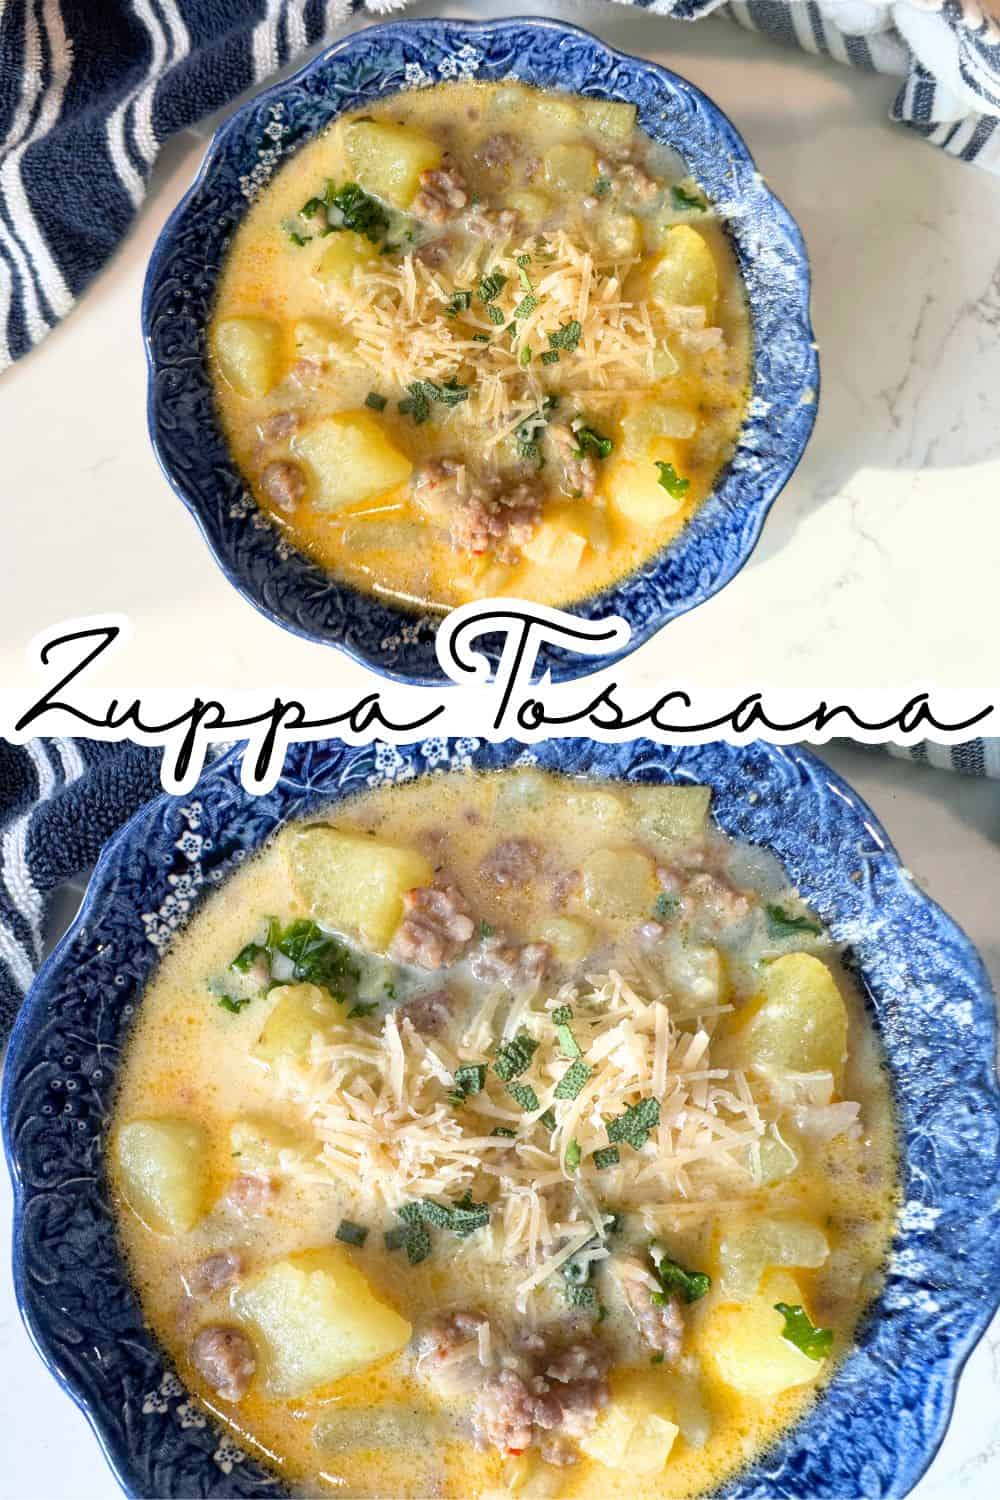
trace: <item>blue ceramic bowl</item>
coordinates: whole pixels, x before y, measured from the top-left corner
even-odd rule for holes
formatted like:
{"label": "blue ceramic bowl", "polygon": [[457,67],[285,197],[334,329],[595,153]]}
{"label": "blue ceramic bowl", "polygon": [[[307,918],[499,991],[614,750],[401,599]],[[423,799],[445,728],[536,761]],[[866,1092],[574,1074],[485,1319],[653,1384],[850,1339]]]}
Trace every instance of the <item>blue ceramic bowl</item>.
{"label": "blue ceramic bowl", "polygon": [[884,1292],[859,1330],[857,1342],[812,1410],[778,1444],[720,1493],[735,1500],[848,1500],[904,1496],[924,1471],[944,1435],[962,1366],[1000,1299],[1000,1098],[995,1067],[995,1003],[980,959],[955,924],[914,885],[873,814],[846,784],[806,751],[761,745],[666,748],[647,742],[610,746],[577,739],[537,746],[437,739],[401,749],[320,744],[295,747],[275,790],[255,800],[240,787],[238,752],[223,756],[186,798],[160,796],[109,842],[98,864],[79,917],[42,970],[19,1016],[5,1069],[3,1134],[16,1189],[14,1271],[23,1316],[40,1353],[88,1416],[124,1489],[132,1496],[252,1496],[282,1492],[280,1484],[210,1424],[189,1398],[148,1332],[122,1265],[103,1183],[102,1147],[129,1022],[166,943],[206,896],[285,821],[372,786],[459,767],[492,768],[532,762],[567,773],[650,782],[699,781],[714,786],[714,814],[727,833],[774,850],[807,900],[847,949],[883,1037],[897,1101],[902,1143],[904,1202]]}
{"label": "blue ceramic bowl", "polygon": [[[578,29],[547,20],[521,19],[479,23],[433,20],[374,25],[333,46],[289,80],[259,94],[219,128],[194,185],[170,217],[153,252],[144,289],[142,320],[149,367],[148,419],[152,441],[165,476],[195,518],[226,577],[268,618],[307,638],[336,645],[377,672],[415,684],[444,679],[433,648],[439,616],[413,614],[339,582],[292,547],[250,497],[218,422],[205,357],[205,335],[221,265],[252,194],[287,156],[341,113],[388,94],[453,78],[520,79],[539,86],[635,102],[644,131],[681,152],[694,176],[726,215],[748,293],[754,336],[754,377],[749,413],[734,457],[711,496],[676,542],[619,584],[570,608],[590,620],[620,614],[632,628],[629,650],[724,586],[746,562],[759,536],[768,510],[800,459],[814,422],[820,376],[809,316],[809,263],[798,227],[761,179],[742,139],[722,112],[698,89],[660,66],[624,55]],[[594,670],[593,662],[550,646],[538,658],[557,681]]]}

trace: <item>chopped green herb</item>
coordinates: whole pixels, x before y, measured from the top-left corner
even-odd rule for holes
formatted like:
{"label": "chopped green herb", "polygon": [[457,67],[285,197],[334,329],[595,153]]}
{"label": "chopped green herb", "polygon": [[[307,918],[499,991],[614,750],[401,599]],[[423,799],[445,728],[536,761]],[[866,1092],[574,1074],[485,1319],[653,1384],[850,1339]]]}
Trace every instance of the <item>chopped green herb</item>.
{"label": "chopped green herb", "polygon": [[706,1273],[688,1270],[666,1255],[660,1246],[653,1245],[650,1249],[650,1255],[662,1292],[653,1296],[654,1301],[665,1301],[672,1296],[680,1294],[687,1303],[692,1303],[704,1297],[711,1287],[711,1279]]}
{"label": "chopped green herb", "polygon": [[507,1127],[497,1126],[491,1132],[491,1137],[501,1137],[513,1139],[517,1139],[517,1134],[516,1130]]}
{"label": "chopped green herb", "polygon": [[469,399],[469,387],[451,379],[443,383],[423,381],[423,388],[432,400],[447,406],[455,406]]}
{"label": "chopped green herb", "polygon": [[773,940],[782,940],[800,934],[821,935],[822,927],[807,917],[799,915],[792,915],[776,905],[767,905],[766,914],[768,936]]}
{"label": "chopped green herb", "polygon": [[509,1082],[526,1071],[539,1044],[525,1032],[521,1031],[512,1040],[499,1044],[493,1066],[495,1071],[502,1081]]}
{"label": "chopped green herb", "polygon": [[590,1078],[592,1070],[588,1065],[578,1059],[572,1063],[564,1074],[554,1090],[554,1097],[558,1099],[573,1099],[577,1097]]}
{"label": "chopped green herb", "polygon": [[323,198],[314,196],[307,201],[300,210],[301,215],[308,219],[313,218],[325,205]]}
{"label": "chopped green herb", "polygon": [[453,1204],[440,1204],[428,1199],[405,1205],[400,1211],[400,1216],[410,1223],[425,1222],[435,1227],[448,1230],[463,1238],[467,1237],[480,1228],[485,1227],[489,1221],[489,1204],[473,1202],[469,1191]]}
{"label": "chopped green herb", "polygon": [[466,1097],[480,1093],[485,1085],[487,1065],[483,1064],[464,1064],[456,1068],[454,1074],[454,1082],[457,1090]]}
{"label": "chopped green herb", "polygon": [[304,246],[311,237],[304,237],[296,229],[290,228],[287,231],[289,239],[295,244],[300,247]]}
{"label": "chopped green herb", "polygon": [[610,1120],[607,1127],[608,1140],[612,1143],[625,1143],[638,1150],[645,1146],[649,1133],[658,1126],[660,1115],[660,1105],[658,1100],[650,1097],[642,1099],[623,1114]]}
{"label": "chopped green herb", "polygon": [[551,1014],[551,1019],[555,1025],[567,1025],[573,1020],[573,1011],[571,1006],[567,1005],[563,1005],[556,1008]]}
{"label": "chopped green herb", "polygon": [[579,1167],[582,1156],[581,1149],[578,1142],[575,1137],[572,1137],[567,1144],[565,1155],[566,1166],[569,1170],[574,1171]]}
{"label": "chopped green herb", "polygon": [[563,1056],[570,1059],[582,1057],[582,1050],[568,1025],[560,1023],[555,1028],[560,1050]]}
{"label": "chopped green herb", "polygon": [[380,203],[368,194],[357,183],[347,183],[337,189],[332,181],[328,181],[325,194],[328,218],[332,228],[339,230],[351,230],[375,242],[383,238],[388,230],[389,220],[387,213]]}
{"label": "chopped green herb", "polygon": [[536,441],[517,438],[516,443],[517,456],[523,460],[535,463],[537,468],[542,469],[544,462],[540,446]]}
{"label": "chopped green herb", "polygon": [[[518,257],[518,276],[522,289],[528,294],[532,294],[534,290],[532,282],[526,270],[526,265],[530,259],[526,256]],[[525,262],[522,266],[522,261]]]}
{"label": "chopped green herb", "polygon": [[396,984],[386,981],[383,986],[384,991],[387,997],[391,1001],[395,1001],[397,997]]}
{"label": "chopped green herb", "polygon": [[551,349],[563,349],[572,353],[578,346],[582,332],[582,326],[580,322],[574,319],[562,325],[556,331],[548,333],[548,341]]}
{"label": "chopped green herb", "polygon": [[605,176],[599,176],[595,181],[593,190],[594,196],[601,198],[607,195],[611,190],[612,185],[610,179]]}
{"label": "chopped green herb", "polygon": [[508,278],[500,272],[494,272],[481,278],[477,291],[478,298],[485,304],[493,303],[507,282]]}
{"label": "chopped green herb", "polygon": [[513,1082],[508,1085],[508,1092],[525,1111],[533,1111],[539,1108],[539,1101],[535,1090],[529,1085]]}
{"label": "chopped green herb", "polygon": [[459,313],[470,309],[472,298],[472,292],[462,289],[456,289],[452,293],[446,308],[446,316],[454,317]]}
{"label": "chopped green herb", "polygon": [[347,1014],[347,1019],[365,1018],[376,1012],[378,1008],[378,1001],[364,1002],[358,1001]]}
{"label": "chopped green herb", "polygon": [[486,307],[487,315],[492,323],[497,326],[502,326],[505,320],[502,310],[496,306],[491,304]]}
{"label": "chopped green herb", "polygon": [[557,1123],[555,1113],[551,1107],[545,1110],[538,1118],[538,1123],[545,1129],[551,1132],[555,1129]]}
{"label": "chopped green herb", "polygon": [[654,1366],[663,1364],[665,1359],[665,1355],[663,1351],[661,1351],[650,1356],[650,1364]]}
{"label": "chopped green herb", "polygon": [[530,254],[526,253],[523,253],[516,258],[516,263],[520,271],[521,270],[526,270],[530,264],[531,258]]}
{"label": "chopped green herb", "polygon": [[404,415],[410,415],[416,425],[421,425],[430,419],[430,403],[424,389],[423,383],[418,381],[410,384],[406,388],[410,395],[398,403],[398,411]]}
{"label": "chopped green herb", "polygon": [[674,184],[671,188],[671,197],[674,208],[681,211],[687,210],[692,211],[705,212],[707,207],[706,203],[701,198]]}
{"label": "chopped green herb", "polygon": [[368,393],[365,400],[365,405],[374,410],[380,412],[384,410],[387,404],[387,398],[373,390]]}
{"label": "chopped green herb", "polygon": [[249,997],[240,998],[231,996],[227,994],[221,994],[216,997],[218,1005],[223,1009],[232,1013],[237,1014],[247,1005],[251,1002]]}
{"label": "chopped green herb", "polygon": [[610,455],[613,449],[613,440],[604,437],[590,427],[582,426],[574,430],[580,457],[589,454],[603,460]]}
{"label": "chopped green herb", "polygon": [[558,351],[550,349],[541,353],[540,358],[542,364],[546,366],[550,366],[559,362],[560,357]]}
{"label": "chopped green herb", "polygon": [[483,919],[480,923],[480,935],[482,939],[489,939],[495,935],[495,928],[488,922]]}
{"label": "chopped green herb", "polygon": [[597,1293],[595,1288],[588,1283],[580,1284],[568,1283],[565,1289],[566,1299],[571,1306],[582,1308],[597,1308]]}
{"label": "chopped green herb", "polygon": [[683,498],[690,486],[690,480],[679,476],[672,463],[665,461],[656,461],[656,465],[659,471],[658,483],[675,499]]}
{"label": "chopped green herb", "polygon": [[620,1160],[620,1153],[617,1144],[596,1150],[591,1155],[595,1166],[598,1170],[603,1170],[619,1164]]}
{"label": "chopped green herb", "polygon": [[478,342],[488,344],[490,343],[490,335],[483,332],[476,332],[472,334],[472,340]]}
{"label": "chopped green herb", "polygon": [[833,1341],[833,1329],[815,1327],[802,1305],[790,1305],[783,1302],[776,1303],[775,1308],[785,1319],[782,1336],[812,1360],[820,1362],[829,1354]]}
{"label": "chopped green herb", "polygon": [[409,1226],[405,1225],[396,1226],[385,1232],[383,1237],[385,1248],[390,1251],[394,1251],[404,1246],[406,1241]]}
{"label": "chopped green herb", "polygon": [[397,253],[399,249],[398,245],[387,242],[382,245],[382,246],[379,252],[382,255],[391,255]]}
{"label": "chopped green herb", "polygon": [[674,913],[680,906],[679,898],[666,892],[662,892],[657,896],[654,906],[654,914],[658,919],[663,920]]}
{"label": "chopped green herb", "polygon": [[363,1246],[367,1238],[369,1232],[367,1228],[345,1219],[340,1224],[336,1232],[335,1239],[359,1247]]}
{"label": "chopped green herb", "polygon": [[519,362],[522,367],[526,367],[531,362],[532,356],[532,352],[530,346],[525,346],[521,351]]}
{"label": "chopped green herb", "polygon": [[231,963],[229,967],[241,973],[247,973],[260,956],[266,957],[270,963],[270,948],[265,944],[259,944],[255,942],[250,942],[243,947]]}
{"label": "chopped green herb", "polygon": [[522,319],[526,317],[538,307],[538,300],[532,293],[528,293],[522,299],[515,308],[513,315],[515,320]]}

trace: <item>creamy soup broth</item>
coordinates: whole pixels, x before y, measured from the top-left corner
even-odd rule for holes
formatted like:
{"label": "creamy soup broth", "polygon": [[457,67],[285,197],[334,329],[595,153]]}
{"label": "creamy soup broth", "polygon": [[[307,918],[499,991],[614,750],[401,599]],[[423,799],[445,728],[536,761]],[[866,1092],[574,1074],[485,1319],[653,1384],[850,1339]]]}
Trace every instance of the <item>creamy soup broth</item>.
{"label": "creamy soup broth", "polygon": [[[895,1208],[893,1113],[879,1046],[860,997],[828,937],[769,855],[723,838],[708,817],[708,789],[606,786],[523,771],[429,777],[336,804],[325,819],[290,826],[207,902],[170,948],[142,1001],[125,1058],[110,1138],[111,1184],[123,1244],[146,1317],[190,1390],[246,1446],[311,1495],[685,1497],[707,1490],[763,1449],[816,1398],[878,1286]],[[795,1315],[791,1340],[777,1302]]]}
{"label": "creamy soup broth", "polygon": [[218,408],[233,452],[258,502],[300,547],[340,578],[408,605],[443,609],[473,598],[507,593],[556,604],[580,598],[628,573],[672,540],[705,498],[734,447],[745,408],[750,362],[749,322],[743,284],[722,221],[677,154],[651,141],[636,125],[634,106],[501,84],[453,83],[383,99],[339,120],[285,163],[246,213],[223,271],[209,341]]}

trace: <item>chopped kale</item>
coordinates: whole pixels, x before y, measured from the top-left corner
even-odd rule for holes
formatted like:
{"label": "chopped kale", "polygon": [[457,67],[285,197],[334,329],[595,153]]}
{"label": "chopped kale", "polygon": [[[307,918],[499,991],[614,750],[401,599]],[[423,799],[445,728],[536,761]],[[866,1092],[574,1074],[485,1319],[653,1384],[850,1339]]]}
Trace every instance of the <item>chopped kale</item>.
{"label": "chopped kale", "polygon": [[290,240],[295,244],[300,247],[304,246],[312,236],[302,236],[298,231],[293,228],[288,228],[287,233]]}
{"label": "chopped kale", "polygon": [[529,1085],[513,1082],[508,1085],[508,1092],[525,1111],[533,1111],[539,1108],[539,1101],[535,1090]]}
{"label": "chopped kale", "polygon": [[247,973],[259,957],[266,957],[270,963],[271,951],[267,943],[261,944],[253,941],[244,946],[231,962],[230,967],[240,973]]}
{"label": "chopped kale", "polygon": [[667,461],[656,461],[656,466],[659,471],[658,483],[665,489],[672,498],[679,499],[685,495],[690,486],[690,480],[679,476],[673,464]]}
{"label": "chopped kale", "polygon": [[332,228],[338,230],[351,230],[376,243],[384,237],[389,227],[389,219],[385,210],[379,202],[368,194],[356,183],[346,183],[338,189],[332,181],[328,181],[324,197],[329,221]]}
{"label": "chopped kale", "polygon": [[595,1167],[599,1170],[603,1170],[619,1164],[620,1160],[620,1153],[617,1144],[596,1150],[591,1154]]}
{"label": "chopped kale", "polygon": [[554,1090],[554,1097],[558,1099],[573,1099],[577,1097],[590,1078],[592,1069],[579,1059],[574,1061],[564,1074]]}
{"label": "chopped kale", "polygon": [[220,994],[216,996],[217,1002],[221,1008],[232,1013],[237,1014],[247,1005],[251,1002],[249,997],[242,998],[231,996],[227,994]]}
{"label": "chopped kale", "polygon": [[367,1228],[345,1219],[341,1223],[337,1229],[335,1239],[354,1246],[360,1247],[364,1245],[369,1232]]}
{"label": "chopped kale", "polygon": [[660,1105],[657,1099],[651,1097],[640,1100],[636,1105],[630,1107],[620,1116],[610,1119],[607,1129],[609,1143],[625,1143],[638,1150],[645,1146],[649,1133],[658,1126],[660,1115]]}
{"label": "chopped kale", "polygon": [[582,457],[587,454],[603,460],[609,456],[613,449],[613,441],[601,435],[592,428],[586,426],[582,426],[574,430],[578,446],[578,456]]}
{"label": "chopped kale", "polygon": [[802,1305],[791,1305],[780,1302],[774,1305],[776,1310],[784,1317],[785,1321],[781,1336],[811,1359],[818,1362],[823,1360],[829,1353],[833,1342],[833,1329],[815,1327]]}
{"label": "chopped kale", "polygon": [[347,1014],[347,1019],[365,1018],[376,1012],[378,1008],[378,1001],[363,1002],[358,1001]]}
{"label": "chopped kale", "polygon": [[483,940],[491,938],[495,935],[495,928],[488,922],[485,919],[480,921],[480,935]]}
{"label": "chopped kale", "polygon": [[490,1131],[491,1137],[501,1137],[513,1139],[517,1139],[517,1131],[507,1127],[499,1126]]}
{"label": "chopped kale", "polygon": [[663,1364],[665,1360],[665,1355],[663,1351],[660,1351],[650,1356],[650,1364],[654,1366]]}
{"label": "chopped kale", "polygon": [[276,946],[278,951],[293,962],[293,981],[311,983],[327,989],[340,1003],[347,999],[348,982],[356,983],[360,976],[348,948],[336,938],[322,931],[314,921],[302,919],[290,924],[281,935]]}
{"label": "chopped kale", "polygon": [[528,1069],[539,1043],[522,1030],[510,1041],[501,1043],[498,1047],[493,1065],[495,1071],[502,1081],[507,1082],[518,1077]]}
{"label": "chopped kale", "polygon": [[768,936],[773,940],[780,941],[800,934],[821,935],[822,927],[808,917],[790,914],[777,905],[767,905],[766,914]]}
{"label": "chopped kale", "polygon": [[676,1295],[681,1295],[687,1303],[693,1303],[706,1295],[711,1286],[711,1279],[706,1273],[688,1270],[666,1255],[661,1247],[655,1245],[650,1247],[650,1255],[656,1275],[661,1287],[661,1292],[652,1294],[652,1300],[661,1303]]}
{"label": "chopped kale", "polygon": [[384,410],[387,404],[387,398],[373,390],[368,393],[365,400],[365,405],[374,410],[380,412]]}
{"label": "chopped kale", "polygon": [[308,219],[312,219],[319,211],[325,207],[325,203],[323,198],[317,196],[313,196],[304,204],[300,210],[301,215]]}
{"label": "chopped kale", "polygon": [[562,325],[556,330],[548,334],[548,342],[552,349],[561,349],[571,352],[575,350],[578,346],[582,332],[582,326],[580,322],[574,319]]}
{"label": "chopped kale", "polygon": [[677,185],[672,185],[671,190],[671,197],[674,208],[680,211],[691,211],[706,212],[707,204],[700,198]]}
{"label": "chopped kale", "polygon": [[471,335],[473,341],[488,344],[490,343],[490,335],[483,332],[476,332]]}

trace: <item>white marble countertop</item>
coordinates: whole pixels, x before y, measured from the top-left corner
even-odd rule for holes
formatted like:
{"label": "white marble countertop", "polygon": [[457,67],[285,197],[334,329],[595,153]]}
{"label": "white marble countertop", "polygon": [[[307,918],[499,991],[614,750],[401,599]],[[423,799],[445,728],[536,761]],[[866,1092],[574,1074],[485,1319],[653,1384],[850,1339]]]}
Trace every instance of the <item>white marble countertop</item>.
{"label": "white marble countertop", "polygon": [[[637,681],[681,677],[701,687],[747,685],[807,687],[902,685],[916,678],[948,687],[982,688],[995,680],[994,598],[1000,531],[996,501],[1000,491],[1000,180],[945,156],[886,118],[897,80],[863,74],[776,44],[715,19],[691,25],[591,0],[557,0],[536,9],[579,21],[619,47],[671,64],[711,94],[744,133],[761,170],[801,223],[814,260],[814,317],[823,360],[823,392],[817,428],[804,462],[777,503],[752,561],[725,591],[647,644],[620,673]],[[364,669],[274,627],[237,596],[216,568],[195,526],[157,470],[145,431],[145,371],[139,329],[140,284],[154,239],[199,164],[207,131],[199,128],[168,145],[154,174],[150,198],[125,245],[64,325],[0,380],[0,439],[4,561],[13,560],[0,595],[0,682],[26,704],[25,644],[60,618],[113,612],[130,616],[135,633],[114,674],[121,693],[188,684],[194,663],[214,692],[281,683],[289,689],[326,684],[358,696],[372,685]],[[477,5],[418,4],[410,14],[517,15],[521,0],[481,0]]]}
{"label": "white marble countertop", "polygon": [[[959,920],[984,956],[996,988],[1000,991],[1000,933],[996,918],[996,894],[1000,887],[1000,784],[974,781],[840,745],[823,750],[824,758],[849,779],[880,816],[908,866],[926,890]],[[0,1268],[0,1409],[4,1419],[0,1458],[0,1500],[112,1500],[119,1493],[83,1417],[50,1377],[31,1346],[15,1307],[9,1267]],[[1000,1485],[1000,1317],[969,1360],[960,1385],[954,1417],[939,1454],[913,1494],[913,1500],[996,1500]],[[0,1240],[9,1244],[11,1199],[8,1176],[0,1169]]]}

